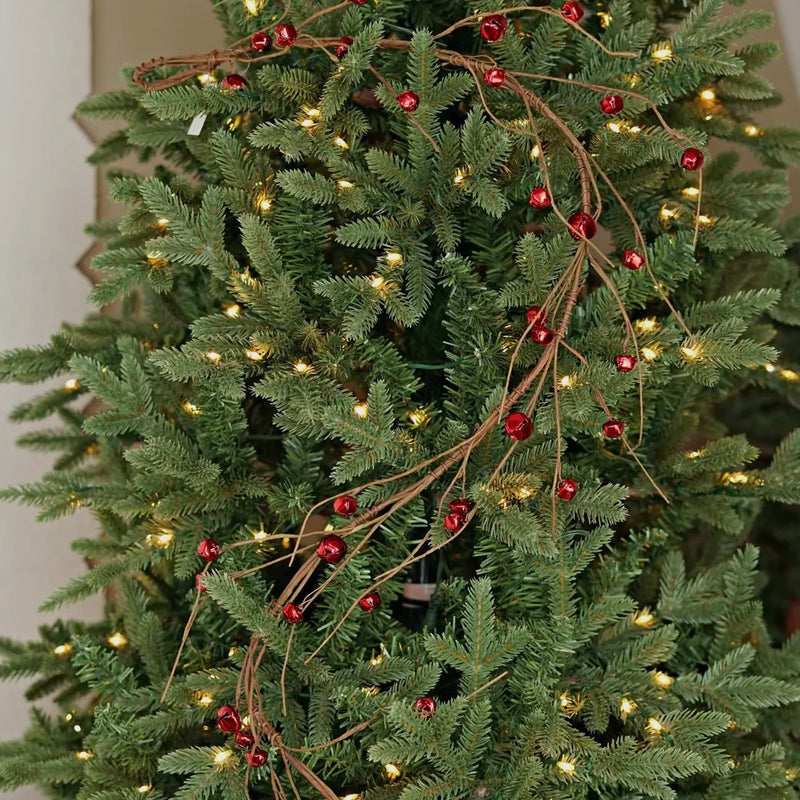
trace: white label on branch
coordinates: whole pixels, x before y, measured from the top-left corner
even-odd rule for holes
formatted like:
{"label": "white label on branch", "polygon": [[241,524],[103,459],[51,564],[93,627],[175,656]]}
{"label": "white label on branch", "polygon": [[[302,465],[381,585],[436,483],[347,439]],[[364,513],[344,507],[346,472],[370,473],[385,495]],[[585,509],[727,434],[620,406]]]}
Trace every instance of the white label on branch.
{"label": "white label on branch", "polygon": [[187,134],[193,136],[199,136],[207,118],[207,113],[200,113],[194,117],[188,129]]}

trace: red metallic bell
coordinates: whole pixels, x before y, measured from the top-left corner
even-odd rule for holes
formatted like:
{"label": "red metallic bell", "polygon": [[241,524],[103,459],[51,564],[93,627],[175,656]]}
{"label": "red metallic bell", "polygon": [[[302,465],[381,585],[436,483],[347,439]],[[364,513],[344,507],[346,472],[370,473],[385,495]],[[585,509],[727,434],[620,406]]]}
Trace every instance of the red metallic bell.
{"label": "red metallic bell", "polygon": [[208,562],[212,562],[218,558],[220,554],[220,547],[214,540],[206,539],[200,542],[197,549],[197,553],[200,558]]}
{"label": "red metallic bell", "polygon": [[537,326],[546,326],[547,320],[547,316],[539,306],[531,306],[526,313],[526,317],[528,325],[533,324]]}
{"label": "red metallic bell", "polygon": [[282,610],[282,613],[287,622],[291,624],[297,624],[303,622],[304,617],[302,609],[295,604],[290,602],[285,605]]}
{"label": "red metallic bell", "polygon": [[430,697],[421,697],[416,700],[414,704],[414,710],[421,718],[429,718],[435,714],[437,706],[436,701]]}
{"label": "red metallic bell", "polygon": [[419,97],[414,91],[404,91],[397,96],[397,103],[407,112],[412,112],[416,111],[419,105]]}
{"label": "red metallic bell", "polygon": [[480,35],[487,43],[494,43],[500,41],[505,35],[507,28],[507,21],[505,16],[501,14],[492,14],[485,17],[482,21],[480,27]]}
{"label": "red metallic bell", "polygon": [[259,31],[251,35],[251,48],[259,52],[262,52],[270,50],[272,46],[272,39],[266,31]]}
{"label": "red metallic bell", "polygon": [[506,71],[500,68],[492,68],[483,73],[483,78],[485,82],[489,87],[496,88],[502,87],[506,79]]}
{"label": "red metallic bell", "polygon": [[621,113],[624,108],[624,100],[620,95],[608,95],[601,100],[601,108],[604,114],[609,115],[613,115]]}
{"label": "red metallic bell", "polygon": [[635,356],[627,355],[619,355],[615,357],[615,362],[617,370],[621,373],[629,373],[634,369],[637,363],[637,359]]}
{"label": "red metallic bell", "polygon": [[340,38],[339,43],[336,48],[336,53],[337,59],[343,58],[349,50],[349,48],[353,43],[353,38],[345,36]]}
{"label": "red metallic bell", "polygon": [[373,591],[368,593],[359,599],[358,604],[363,611],[368,612],[372,612],[380,606],[382,601],[379,592]]}
{"label": "red metallic bell", "polygon": [[466,520],[462,514],[457,512],[451,512],[445,516],[444,521],[445,528],[452,533],[457,533],[464,527]]}
{"label": "red metallic bell", "polygon": [[239,730],[235,736],[235,745],[244,749],[250,748],[255,742],[255,738],[249,730]]}
{"label": "red metallic bell", "polygon": [[583,18],[585,12],[580,3],[573,0],[564,3],[561,9],[561,12],[564,17],[572,22],[577,23]]}
{"label": "red metallic bell", "polygon": [[343,558],[347,551],[347,545],[343,538],[335,534],[328,534],[321,539],[317,548],[316,553],[321,560],[329,564],[336,564]]}
{"label": "red metallic bell", "polygon": [[560,481],[557,488],[557,496],[564,501],[571,501],[576,496],[579,486],[578,482],[571,478]]}
{"label": "red metallic bell", "polygon": [[504,425],[506,434],[512,439],[519,441],[525,440],[530,437],[533,431],[533,424],[531,418],[525,414],[520,412],[512,412],[506,419]]}
{"label": "red metallic bell", "polygon": [[539,209],[544,209],[549,208],[552,204],[552,199],[550,194],[545,187],[536,187],[531,192],[529,200],[529,204],[533,207]]}
{"label": "red metallic bell", "polygon": [[223,78],[220,84],[223,89],[241,90],[247,87],[248,83],[246,79],[240,75],[236,74],[229,74]]}
{"label": "red metallic bell", "polygon": [[286,23],[277,26],[274,31],[275,39],[278,46],[282,48],[289,47],[297,40],[297,29],[291,24]]}
{"label": "red metallic bell", "polygon": [[531,330],[531,338],[534,343],[545,346],[551,344],[555,337],[555,332],[551,329],[545,327],[537,326]]}
{"label": "red metallic bell", "polygon": [[358,506],[356,498],[349,495],[342,495],[334,500],[333,505],[334,511],[341,516],[346,517],[351,517],[357,512]]}
{"label": "red metallic bell", "polygon": [[681,162],[681,166],[688,171],[696,171],[701,169],[704,165],[705,157],[701,150],[695,148],[689,148],[682,153]]}
{"label": "red metallic bell", "polygon": [[577,240],[590,240],[597,234],[597,226],[595,220],[587,213],[582,211],[574,214],[568,219],[570,236]]}
{"label": "red metallic bell", "polygon": [[248,752],[245,756],[247,762],[250,767],[256,768],[264,766],[267,762],[267,754],[262,748],[258,747],[251,752]]}
{"label": "red metallic bell", "polygon": [[237,710],[233,707],[229,705],[224,705],[218,709],[217,716],[217,725],[220,730],[226,733],[233,733],[239,730],[241,726],[241,719]]}
{"label": "red metallic bell", "polygon": [[640,270],[645,265],[645,259],[643,255],[636,251],[632,250],[625,250],[623,256],[623,265],[628,269],[634,271]]}
{"label": "red metallic bell", "polygon": [[466,498],[462,497],[457,499],[452,500],[449,504],[449,511],[459,513],[466,517],[474,506],[473,502]]}
{"label": "red metallic bell", "polygon": [[603,424],[603,431],[606,437],[611,438],[620,438],[623,436],[625,428],[625,423],[616,419],[612,419]]}

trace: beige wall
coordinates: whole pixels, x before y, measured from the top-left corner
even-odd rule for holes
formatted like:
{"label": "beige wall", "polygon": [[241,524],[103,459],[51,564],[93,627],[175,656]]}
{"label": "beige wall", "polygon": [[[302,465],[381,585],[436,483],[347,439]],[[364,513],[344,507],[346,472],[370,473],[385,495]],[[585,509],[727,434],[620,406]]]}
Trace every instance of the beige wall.
{"label": "beige wall", "polygon": [[[758,35],[754,40],[759,41],[778,39],[782,40],[783,53],[778,59],[767,67],[763,73],[784,97],[784,102],[781,106],[760,111],[758,116],[761,123],[766,126],[775,125],[791,125],[800,127],[800,105],[798,101],[800,82],[800,0],[748,0],[746,7],[753,10],[767,10],[777,14],[777,28]],[[800,211],[800,169],[794,169],[790,176],[790,184],[792,192],[792,211]],[[734,7],[731,13],[737,13],[742,8]]]}
{"label": "beige wall", "polygon": [[[72,268],[90,242],[82,231],[94,208],[94,175],[85,160],[92,147],[71,119],[73,108],[90,91],[90,0],[0,0],[0,51],[7,63],[0,73],[0,271],[3,288],[0,298],[0,350],[45,343],[64,318],[77,323],[87,311],[85,278]],[[37,627],[64,615],[55,613],[40,615],[36,608],[56,587],[86,570],[82,558],[70,549],[71,540],[95,533],[94,521],[86,511],[47,524],[36,522],[36,509],[2,501],[0,507],[0,635],[22,640],[37,639]],[[53,454],[17,449],[15,440],[25,432],[42,428],[42,424],[12,424],[7,417],[12,408],[36,395],[44,386],[0,385],[0,487],[36,481],[52,467]],[[0,741],[18,738],[27,727],[28,707],[22,694],[30,679],[0,683]],[[66,614],[79,618],[99,618],[102,609],[99,598],[68,609]],[[32,787],[2,795],[7,800],[36,800],[43,795]]]}
{"label": "beige wall", "polygon": [[[800,2],[796,0],[774,0],[774,9],[777,13],[786,44],[786,50],[787,58],[796,79],[796,85],[800,86],[800,46],[798,46],[798,34],[800,34]],[[766,8],[771,4],[764,3]]]}
{"label": "beige wall", "polygon": [[[92,27],[93,44],[92,59],[92,74],[95,93],[124,87],[119,73],[122,66],[138,64],[159,56],[206,52],[224,45],[223,32],[213,12],[211,0],[138,0],[131,2],[124,0],[93,0]],[[98,213],[100,218],[119,215],[122,210],[110,201],[101,176],[98,176]],[[114,128],[112,124],[92,120],[81,122],[90,137],[96,141]],[[134,167],[135,160],[122,166]]]}

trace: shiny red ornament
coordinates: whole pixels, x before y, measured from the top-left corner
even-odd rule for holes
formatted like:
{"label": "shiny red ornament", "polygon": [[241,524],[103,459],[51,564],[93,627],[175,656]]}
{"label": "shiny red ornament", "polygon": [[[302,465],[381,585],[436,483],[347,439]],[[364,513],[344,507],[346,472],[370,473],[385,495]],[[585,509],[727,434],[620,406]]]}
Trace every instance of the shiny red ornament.
{"label": "shiny red ornament", "polygon": [[483,78],[485,82],[489,87],[496,88],[502,87],[506,79],[506,71],[500,68],[492,68],[483,73]]}
{"label": "shiny red ornament", "polygon": [[603,426],[603,432],[606,437],[611,438],[620,438],[623,436],[625,428],[625,423],[615,419],[609,419]]}
{"label": "shiny red ornament", "polygon": [[364,5],[369,1],[367,0],[351,0],[349,1],[353,3],[360,6]]}
{"label": "shiny red ornament", "polygon": [[421,718],[430,718],[436,711],[437,705],[435,700],[430,697],[421,697],[416,700],[414,704],[414,710]]}
{"label": "shiny red ornament", "polygon": [[539,209],[544,209],[549,208],[552,204],[552,199],[550,194],[545,187],[536,187],[531,192],[529,200],[529,204],[533,207]]}
{"label": "shiny red ornament", "polygon": [[217,713],[217,725],[220,730],[226,733],[233,733],[239,730],[241,726],[241,719],[237,710],[233,707],[229,705],[225,705],[220,707]]}
{"label": "shiny red ornament", "polygon": [[397,103],[407,112],[413,112],[419,107],[419,97],[414,91],[404,91],[397,96]]}
{"label": "shiny red ornament", "polygon": [[277,45],[283,48],[292,46],[297,38],[297,29],[291,24],[286,23],[277,26],[274,31],[275,39]]}
{"label": "shiny red ornament", "polygon": [[545,326],[547,321],[547,316],[539,306],[531,306],[526,313],[526,317],[528,325],[533,324],[537,326]]}
{"label": "shiny red ornament", "polygon": [[609,115],[613,115],[621,113],[624,108],[624,101],[622,97],[618,95],[608,95],[601,100],[601,108],[604,114]]}
{"label": "shiny red ornament", "polygon": [[595,220],[587,213],[582,211],[574,214],[568,219],[570,236],[577,240],[590,240],[597,234],[597,226]]}
{"label": "shiny red ornament", "polygon": [[702,169],[705,159],[704,153],[696,148],[688,148],[683,153],[681,159],[681,166],[688,171],[696,171]]}
{"label": "shiny red ornament", "polygon": [[578,482],[575,479],[570,478],[560,481],[557,488],[557,494],[558,498],[564,501],[571,501],[576,496],[579,486]]}
{"label": "shiny red ornament", "polygon": [[329,564],[336,564],[343,558],[347,551],[347,545],[343,538],[335,534],[328,534],[321,539],[317,548],[316,553],[321,560]]}
{"label": "shiny red ornament", "polygon": [[206,539],[200,542],[197,549],[197,553],[200,558],[208,562],[213,562],[220,556],[220,547],[214,540]]}
{"label": "shiny red ornament", "polygon": [[248,83],[246,79],[240,75],[236,74],[230,74],[222,78],[221,87],[225,89],[237,90],[241,90],[247,87]]}
{"label": "shiny red ornament", "polygon": [[295,604],[290,602],[285,605],[282,610],[282,615],[289,624],[297,624],[303,622],[304,617],[302,609]]}
{"label": "shiny red ornament", "polygon": [[345,36],[340,38],[339,43],[336,49],[336,53],[337,59],[343,58],[347,53],[349,51],[349,47],[353,44],[353,38]]}
{"label": "shiny red ornament", "polygon": [[255,738],[251,732],[247,730],[241,730],[236,733],[235,740],[235,745],[243,749],[249,749],[255,742]]}
{"label": "shiny red ornament", "polygon": [[251,35],[251,45],[252,49],[260,52],[269,51],[272,47],[272,39],[266,31],[259,31]]}
{"label": "shiny red ornament", "polygon": [[505,419],[504,427],[506,434],[511,438],[517,441],[521,441],[530,437],[533,431],[533,424],[531,418],[522,412],[513,412]]}
{"label": "shiny red ornament", "polygon": [[531,332],[531,338],[534,343],[544,346],[551,344],[555,337],[555,331],[541,326],[535,326]]}
{"label": "shiny red ornament", "polygon": [[567,19],[575,23],[580,22],[584,15],[584,10],[580,3],[573,0],[564,3],[561,9],[562,16]]}
{"label": "shiny red ornament", "polygon": [[358,506],[356,498],[348,495],[342,495],[334,500],[333,505],[334,511],[339,515],[345,517],[351,517],[357,512]]}
{"label": "shiny red ornament", "polygon": [[245,756],[247,762],[250,767],[256,768],[264,766],[267,762],[267,754],[262,748],[256,747],[252,752],[248,752]]}
{"label": "shiny red ornament", "polygon": [[457,512],[451,512],[444,517],[444,525],[447,530],[454,533],[458,532],[464,527],[466,520],[462,514]]}
{"label": "shiny red ornament", "polygon": [[645,265],[645,259],[643,255],[636,251],[632,250],[625,250],[623,256],[622,264],[628,269],[634,271],[640,270]]}
{"label": "shiny red ornament", "polygon": [[373,591],[368,593],[359,599],[358,604],[361,609],[366,612],[372,612],[380,606],[382,601],[379,592]]}
{"label": "shiny red ornament", "polygon": [[486,42],[493,43],[500,41],[505,35],[507,28],[507,21],[504,15],[500,14],[491,14],[483,19],[480,26],[480,35]]}
{"label": "shiny red ornament", "polygon": [[197,573],[195,577],[195,582],[196,590],[203,593],[207,591],[203,583],[203,577],[204,577],[202,573]]}
{"label": "shiny red ornament", "polygon": [[627,355],[619,355],[615,357],[615,362],[617,370],[621,373],[628,373],[634,370],[637,363],[637,359],[635,356]]}
{"label": "shiny red ornament", "polygon": [[451,501],[449,504],[449,511],[459,513],[466,517],[474,506],[473,502],[466,498],[462,497]]}

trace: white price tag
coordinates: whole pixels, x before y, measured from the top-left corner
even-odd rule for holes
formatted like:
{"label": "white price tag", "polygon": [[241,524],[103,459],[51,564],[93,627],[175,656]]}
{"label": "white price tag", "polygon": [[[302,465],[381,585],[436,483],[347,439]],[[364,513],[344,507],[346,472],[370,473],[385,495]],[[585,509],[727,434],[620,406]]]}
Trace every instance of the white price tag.
{"label": "white price tag", "polygon": [[207,113],[200,113],[194,117],[188,129],[187,134],[191,136],[199,136],[207,118]]}

